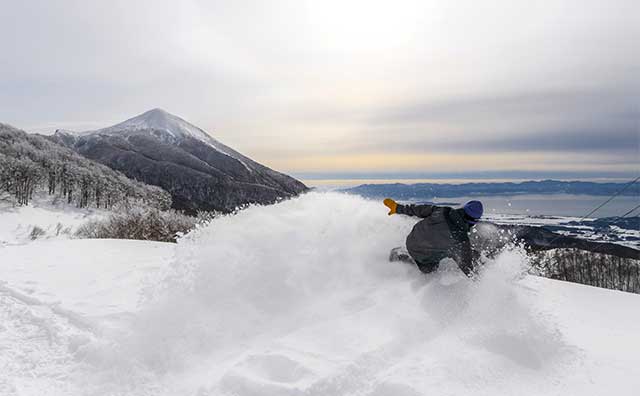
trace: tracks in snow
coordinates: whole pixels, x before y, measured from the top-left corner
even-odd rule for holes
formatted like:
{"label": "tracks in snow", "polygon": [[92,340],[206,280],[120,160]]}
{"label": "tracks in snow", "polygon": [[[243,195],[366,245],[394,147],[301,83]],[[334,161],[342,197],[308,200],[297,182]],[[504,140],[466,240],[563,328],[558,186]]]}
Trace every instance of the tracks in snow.
{"label": "tracks in snow", "polygon": [[53,392],[73,393],[72,386],[69,380],[76,362],[74,356],[78,348],[90,341],[93,336],[92,325],[80,316],[53,305],[43,303],[38,300],[20,293],[0,284],[0,395],[15,395],[28,393],[32,390],[49,389]]}

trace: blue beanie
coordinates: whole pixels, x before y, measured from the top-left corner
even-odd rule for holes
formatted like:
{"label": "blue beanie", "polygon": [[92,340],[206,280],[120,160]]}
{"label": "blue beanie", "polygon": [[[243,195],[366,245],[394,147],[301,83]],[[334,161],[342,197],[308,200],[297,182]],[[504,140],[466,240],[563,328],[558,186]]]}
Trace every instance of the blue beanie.
{"label": "blue beanie", "polygon": [[[483,214],[483,206],[481,202],[476,200],[474,200],[467,202],[464,206],[464,212],[470,217],[477,220],[481,218]],[[476,223],[470,221],[471,224]]]}

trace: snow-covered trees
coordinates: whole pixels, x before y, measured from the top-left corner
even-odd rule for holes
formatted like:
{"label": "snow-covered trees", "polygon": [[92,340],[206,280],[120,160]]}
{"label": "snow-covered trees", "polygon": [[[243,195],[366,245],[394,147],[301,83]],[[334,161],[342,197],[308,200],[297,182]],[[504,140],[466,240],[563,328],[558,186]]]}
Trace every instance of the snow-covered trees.
{"label": "snow-covered trees", "polygon": [[0,187],[4,190],[13,194],[17,203],[21,205],[28,203],[31,198],[36,187],[39,186],[43,178],[40,166],[29,158],[9,158],[0,153],[0,167],[2,167],[2,171],[0,171]]}
{"label": "snow-covered trees", "polygon": [[549,278],[556,279],[599,287],[636,293],[640,293],[640,260],[616,256],[608,254],[572,249],[556,249],[549,252],[544,252],[533,255],[533,264],[540,274]]}
{"label": "snow-covered trees", "polygon": [[36,191],[43,190],[79,207],[87,207],[110,208],[117,204],[125,202],[141,201],[146,205],[161,209],[168,209],[171,205],[171,196],[161,188],[145,184],[128,178],[121,173],[83,157],[71,150],[49,140],[43,136],[30,134],[0,123],[0,192],[9,193],[18,205],[28,204]]}
{"label": "snow-covered trees", "polygon": [[93,221],[84,224],[77,230],[76,235],[82,238],[134,239],[141,240],[149,240],[165,242],[175,242],[180,235],[185,234],[195,227],[199,220],[195,217],[188,216],[174,210],[161,211],[154,208],[142,208],[136,207],[117,212],[105,219]]}

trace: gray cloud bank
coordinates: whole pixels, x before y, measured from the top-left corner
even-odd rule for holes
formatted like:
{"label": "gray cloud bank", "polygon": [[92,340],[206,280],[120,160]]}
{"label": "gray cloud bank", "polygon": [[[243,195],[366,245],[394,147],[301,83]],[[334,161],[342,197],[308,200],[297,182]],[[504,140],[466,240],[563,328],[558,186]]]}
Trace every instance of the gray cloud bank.
{"label": "gray cloud bank", "polygon": [[398,150],[421,151],[446,150],[456,152],[501,151],[596,152],[607,151],[638,155],[640,144],[640,95],[636,92],[602,92],[540,92],[499,97],[470,98],[459,100],[425,102],[381,110],[368,121],[369,133],[388,135],[388,131],[399,130],[397,137],[413,136],[408,139],[398,139],[392,146]]}

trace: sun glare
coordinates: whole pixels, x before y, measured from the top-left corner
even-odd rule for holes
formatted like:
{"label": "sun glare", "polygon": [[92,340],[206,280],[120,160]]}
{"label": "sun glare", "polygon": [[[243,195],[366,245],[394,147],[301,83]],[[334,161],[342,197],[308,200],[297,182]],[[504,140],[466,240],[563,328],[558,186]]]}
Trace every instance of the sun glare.
{"label": "sun glare", "polygon": [[310,1],[307,6],[309,20],[313,35],[320,44],[330,49],[348,51],[366,51],[395,48],[410,45],[420,28],[421,22],[425,17],[429,17],[425,2],[410,0],[397,2],[356,0],[349,1],[331,0]]}

